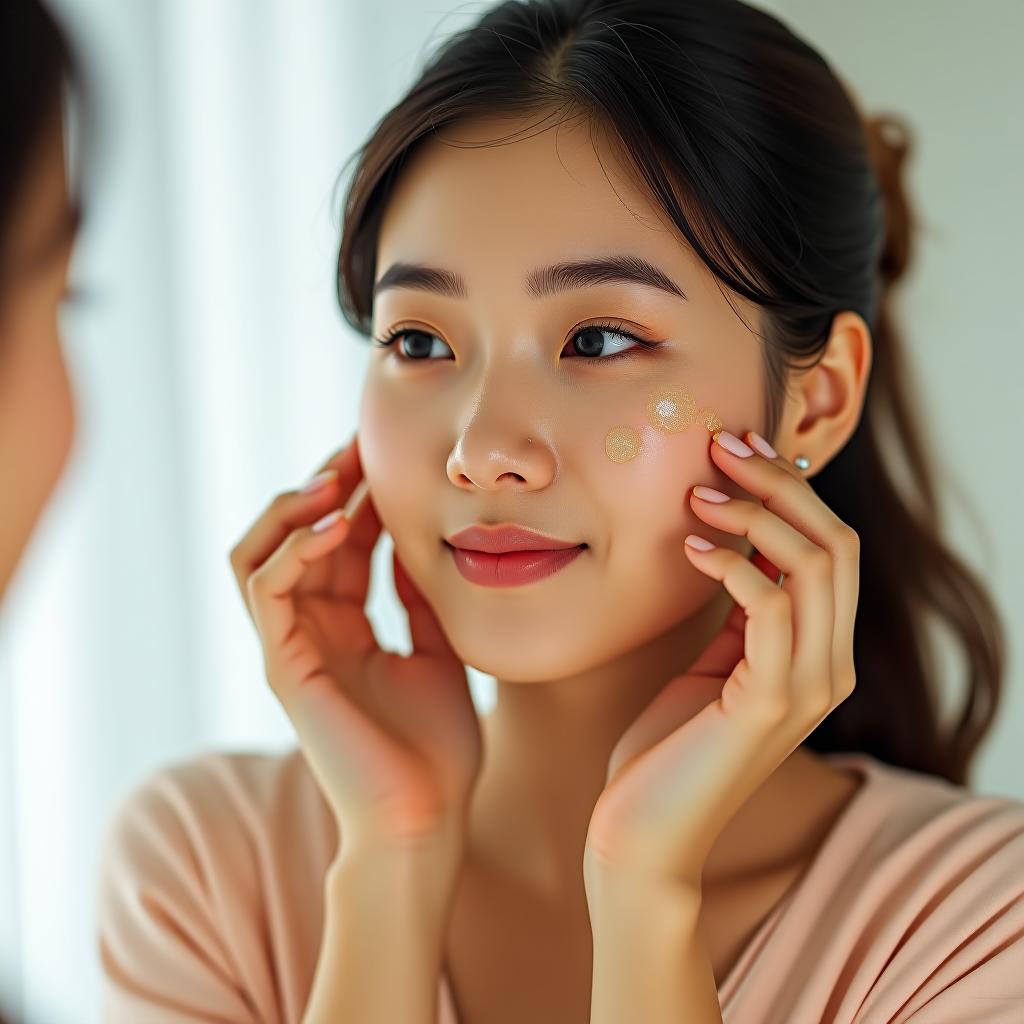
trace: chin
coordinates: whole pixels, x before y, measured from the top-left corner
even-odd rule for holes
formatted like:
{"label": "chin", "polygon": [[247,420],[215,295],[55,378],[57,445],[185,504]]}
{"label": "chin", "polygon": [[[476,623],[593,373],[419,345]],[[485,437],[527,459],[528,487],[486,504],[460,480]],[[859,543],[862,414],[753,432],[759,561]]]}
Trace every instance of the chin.
{"label": "chin", "polygon": [[551,641],[540,642],[535,631],[525,643],[521,631],[517,630],[518,636],[513,638],[497,638],[485,631],[461,644],[457,631],[449,634],[449,641],[461,661],[468,666],[505,682],[516,683],[543,683],[570,677],[593,668],[605,658],[594,659],[593,648],[578,651],[568,650],[564,633]]}

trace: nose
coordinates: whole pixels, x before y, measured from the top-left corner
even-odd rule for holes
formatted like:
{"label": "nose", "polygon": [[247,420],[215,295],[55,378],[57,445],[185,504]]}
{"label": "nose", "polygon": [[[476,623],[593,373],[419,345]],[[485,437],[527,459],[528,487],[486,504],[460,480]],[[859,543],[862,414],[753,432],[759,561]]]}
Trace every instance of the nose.
{"label": "nose", "polygon": [[485,427],[478,422],[469,426],[460,434],[447,461],[446,471],[449,478],[460,489],[476,491],[493,491],[506,490],[515,492],[538,490],[551,484],[557,468],[555,456],[550,446],[540,438],[516,428]]}
{"label": "nose", "polygon": [[536,346],[512,341],[507,345],[499,345],[468,394],[463,416],[456,417],[459,428],[446,467],[448,477],[458,488],[468,491],[504,491],[513,493],[539,490],[549,486],[556,477],[558,466],[548,414],[558,404],[559,396],[536,365]]}

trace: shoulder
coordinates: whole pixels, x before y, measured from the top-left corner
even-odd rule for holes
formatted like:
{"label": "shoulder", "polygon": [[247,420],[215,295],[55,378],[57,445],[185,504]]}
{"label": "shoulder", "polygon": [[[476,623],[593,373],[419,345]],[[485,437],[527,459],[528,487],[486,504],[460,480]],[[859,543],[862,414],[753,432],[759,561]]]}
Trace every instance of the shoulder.
{"label": "shoulder", "polygon": [[204,915],[229,900],[233,911],[259,913],[269,890],[279,887],[293,872],[312,878],[333,860],[338,840],[336,825],[299,749],[284,754],[212,753],[167,764],[130,786],[117,802],[101,836],[99,891],[101,921],[109,920],[144,897],[158,897]]}
{"label": "shoulder", "polygon": [[284,754],[212,753],[164,765],[133,785],[117,801],[103,833],[97,894],[97,936],[103,975],[104,1021],[131,1024],[142,1019],[251,1021],[254,1006],[259,1008],[258,1019],[273,1019],[281,1013],[279,983],[285,974],[287,985],[301,993],[322,927],[322,881],[335,854],[337,835],[333,819],[299,748]]}
{"label": "shoulder", "polygon": [[867,755],[846,755],[837,762],[863,769],[866,780],[842,822],[842,841],[829,846],[830,864],[844,868],[839,878],[862,902],[899,893],[904,903],[915,894],[933,910],[964,887],[1001,885],[1009,897],[1024,890],[1024,802],[1007,796],[978,793],[940,778],[888,764]]}
{"label": "shoulder", "polygon": [[836,868],[842,868],[835,907],[844,909],[832,923],[861,937],[849,947],[850,962],[858,962],[864,980],[873,975],[857,1021],[900,1019],[928,1022],[1024,1020],[1024,803],[1011,797],[978,793],[941,779],[867,758],[868,784],[846,837],[847,849],[833,851]]}
{"label": "shoulder", "polygon": [[279,754],[258,752],[209,752],[165,764],[130,786],[116,802],[110,818],[110,833],[129,831],[142,819],[153,825],[169,827],[169,831],[187,830],[206,820],[215,819],[219,822],[226,815],[237,824],[252,826],[265,819],[288,814],[291,809],[309,811],[316,808],[319,793],[300,749],[296,748]]}
{"label": "shoulder", "polygon": [[1003,861],[1002,850],[1015,851],[1024,839],[1024,802],[1009,796],[981,793],[954,784],[945,779],[867,758],[869,762],[869,783],[865,792],[866,812],[880,825],[876,842],[878,852],[886,857],[897,853],[904,860],[947,860],[951,866],[960,861],[960,873],[972,873],[980,869],[996,870]]}
{"label": "shoulder", "polygon": [[281,754],[246,752],[209,752],[162,766],[128,788],[116,802],[103,834],[101,861],[108,871],[115,868],[129,872],[174,866],[192,871],[224,862],[238,868],[266,845],[266,837],[302,829],[314,844],[326,845],[336,841],[333,821],[299,748]]}

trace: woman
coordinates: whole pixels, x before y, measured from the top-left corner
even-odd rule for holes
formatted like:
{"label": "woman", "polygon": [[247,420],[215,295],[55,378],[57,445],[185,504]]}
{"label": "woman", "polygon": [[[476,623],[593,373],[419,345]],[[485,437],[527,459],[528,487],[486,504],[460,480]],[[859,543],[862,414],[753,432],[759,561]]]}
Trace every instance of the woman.
{"label": "woman", "polygon": [[[301,745],[289,755],[215,754],[167,767],[132,791],[110,825],[99,895],[105,1022],[444,1021],[930,1022],[1008,1021],[1024,1014],[1019,966],[1024,955],[1024,804],[968,792],[969,765],[997,710],[1003,660],[1000,624],[985,588],[939,538],[929,463],[916,426],[887,299],[907,261],[910,225],[898,173],[907,145],[865,121],[825,61],[773,16],[735,0],[699,5],[636,0],[508,0],[445,43],[364,145],[346,197],[338,292],[348,323],[374,341],[355,438],[305,487],[279,495],[232,551],[231,566],[263,647],[268,681],[293,721]],[[372,551],[384,527],[395,539],[394,582],[410,617],[411,654],[381,651],[364,610]],[[938,614],[967,656],[970,703],[951,735],[941,728],[925,623]],[[497,708],[478,718],[466,684],[467,663],[497,677]],[[897,448],[910,473],[902,484],[885,456]]]}

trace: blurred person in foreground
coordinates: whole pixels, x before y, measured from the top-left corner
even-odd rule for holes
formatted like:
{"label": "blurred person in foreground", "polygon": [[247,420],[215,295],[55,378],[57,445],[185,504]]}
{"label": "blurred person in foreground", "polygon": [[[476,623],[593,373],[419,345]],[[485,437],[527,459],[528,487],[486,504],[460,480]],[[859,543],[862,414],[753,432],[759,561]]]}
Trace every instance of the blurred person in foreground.
{"label": "blurred person in foreground", "polygon": [[[75,433],[75,407],[58,327],[58,313],[67,294],[69,262],[81,217],[80,204],[68,185],[64,100],[69,86],[79,98],[84,90],[79,65],[66,36],[47,9],[35,0],[4,0],[0,7],[0,482],[0,604],[39,519],[67,464]],[[0,1024],[13,1024],[9,1014],[0,1006]]]}

